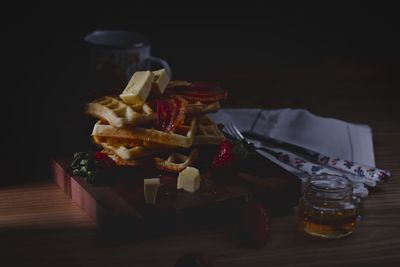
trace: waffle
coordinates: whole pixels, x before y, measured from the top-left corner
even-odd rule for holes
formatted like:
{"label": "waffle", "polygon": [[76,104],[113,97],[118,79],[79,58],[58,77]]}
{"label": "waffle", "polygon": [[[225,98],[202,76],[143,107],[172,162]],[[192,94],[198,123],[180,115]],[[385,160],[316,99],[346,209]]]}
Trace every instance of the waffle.
{"label": "waffle", "polygon": [[168,82],[167,88],[184,87],[192,86],[190,85],[193,83],[187,82],[189,81],[177,80],[172,80]]}
{"label": "waffle", "polygon": [[191,119],[187,119],[184,125],[178,127],[172,132],[165,132],[150,128],[133,127],[117,128],[98,120],[93,129],[92,134],[94,141],[104,139],[107,144],[117,144],[126,146],[130,143],[136,143],[140,141],[179,147],[192,147],[194,135],[198,127],[197,118]]}
{"label": "waffle", "polygon": [[134,167],[142,165],[142,164],[140,161],[136,160],[125,160],[120,157],[117,155],[112,151],[108,149],[105,149],[101,150],[101,152],[106,154],[119,166],[127,166]]}
{"label": "waffle", "polygon": [[169,157],[165,159],[156,157],[154,159],[155,163],[155,167],[160,170],[168,171],[178,173],[185,169],[186,167],[190,166],[194,165],[193,164],[196,160],[198,156],[198,153],[196,149],[194,149],[188,154],[183,154],[175,152],[169,155]]}
{"label": "waffle", "polygon": [[111,126],[119,128],[129,125],[141,125],[146,124],[152,122],[156,120],[156,115],[148,105],[128,105],[124,103],[118,98],[109,96],[104,97],[96,100],[88,104],[86,108],[86,112],[91,115],[97,118],[108,122]]}
{"label": "waffle", "polygon": [[141,146],[131,147],[133,148],[122,146],[115,146],[105,143],[99,143],[102,147],[111,151],[122,159],[125,160],[132,160],[141,158],[154,154],[161,152],[166,150],[151,149]]}
{"label": "waffle", "polygon": [[201,116],[199,119],[199,124],[193,142],[194,145],[216,145],[220,144],[224,139],[225,141],[225,137],[218,127],[209,117],[205,116]]}
{"label": "waffle", "polygon": [[199,101],[195,101],[197,102],[189,102],[187,106],[187,114],[194,115],[198,115],[202,114],[211,113],[218,111],[220,108],[219,102],[218,101],[207,103],[203,103]]}
{"label": "waffle", "polygon": [[167,150],[174,146],[172,146],[167,145],[155,143],[147,141],[136,139],[127,139],[117,137],[101,136],[92,136],[95,143],[100,145],[104,143],[105,144],[116,147],[122,146],[127,148],[142,147],[153,150]]}

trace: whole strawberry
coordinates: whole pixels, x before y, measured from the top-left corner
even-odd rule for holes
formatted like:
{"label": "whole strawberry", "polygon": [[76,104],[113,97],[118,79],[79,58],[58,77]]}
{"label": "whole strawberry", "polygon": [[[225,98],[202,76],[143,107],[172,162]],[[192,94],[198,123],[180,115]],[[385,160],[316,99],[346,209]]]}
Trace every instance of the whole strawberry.
{"label": "whole strawberry", "polygon": [[226,140],[219,144],[216,155],[213,160],[212,165],[214,169],[230,168],[240,161],[246,158],[248,152],[245,146],[241,141],[235,139],[233,140]]}
{"label": "whole strawberry", "polygon": [[259,248],[264,247],[270,238],[270,219],[267,213],[262,205],[256,202],[250,202],[245,205],[242,210],[240,215],[241,217],[239,221],[239,236],[242,242],[249,246]]}
{"label": "whole strawberry", "polygon": [[111,168],[116,166],[116,164],[107,154],[100,152],[96,152],[95,155],[96,163],[100,168],[107,169]]}

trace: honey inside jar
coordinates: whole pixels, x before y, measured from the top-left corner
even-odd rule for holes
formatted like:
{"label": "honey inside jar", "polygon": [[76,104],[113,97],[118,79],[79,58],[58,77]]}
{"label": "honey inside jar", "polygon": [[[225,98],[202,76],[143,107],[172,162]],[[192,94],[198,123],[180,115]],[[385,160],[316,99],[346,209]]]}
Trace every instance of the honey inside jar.
{"label": "honey inside jar", "polygon": [[303,197],[300,199],[298,212],[299,220],[299,226],[300,230],[310,235],[325,238],[338,238],[346,236],[352,233],[355,229],[359,217],[358,210],[358,205],[352,193],[352,186],[350,181],[345,178],[339,176],[325,175],[313,177],[305,185]]}

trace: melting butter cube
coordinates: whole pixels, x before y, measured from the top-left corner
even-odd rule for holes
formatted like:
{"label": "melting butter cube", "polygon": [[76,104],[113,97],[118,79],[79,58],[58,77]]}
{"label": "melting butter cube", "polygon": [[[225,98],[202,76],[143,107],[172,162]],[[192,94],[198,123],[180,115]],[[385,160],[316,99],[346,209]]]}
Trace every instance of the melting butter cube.
{"label": "melting butter cube", "polygon": [[156,94],[157,95],[162,95],[166,88],[170,80],[168,74],[165,69],[159,69],[161,70],[153,71],[153,73],[155,76],[154,81],[152,87],[152,93]]}
{"label": "melting butter cube", "polygon": [[180,172],[177,181],[177,187],[178,189],[182,189],[188,192],[192,193],[198,190],[200,186],[200,174],[199,170],[193,167],[187,167],[182,171]]}
{"label": "melting butter cube", "polygon": [[151,204],[155,204],[156,202],[156,200],[158,189],[160,185],[160,179],[158,178],[152,178],[148,179],[144,179],[144,195],[145,203]]}
{"label": "melting butter cube", "polygon": [[121,99],[127,104],[132,105],[139,104],[143,104],[146,100],[151,90],[155,75],[150,71],[138,71],[133,74],[128,84],[120,96]]}

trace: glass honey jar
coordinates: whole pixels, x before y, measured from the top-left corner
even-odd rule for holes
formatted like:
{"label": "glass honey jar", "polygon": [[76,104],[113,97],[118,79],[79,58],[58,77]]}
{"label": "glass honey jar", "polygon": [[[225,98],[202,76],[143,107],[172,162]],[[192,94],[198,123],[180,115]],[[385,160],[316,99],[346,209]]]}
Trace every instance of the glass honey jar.
{"label": "glass honey jar", "polygon": [[307,234],[323,238],[340,238],[351,234],[355,229],[359,216],[359,199],[353,195],[353,188],[351,182],[344,177],[324,174],[324,175],[311,177],[304,186],[303,195],[299,202],[298,210],[299,222],[299,229]]}

